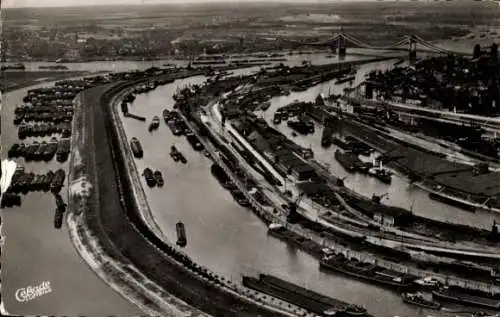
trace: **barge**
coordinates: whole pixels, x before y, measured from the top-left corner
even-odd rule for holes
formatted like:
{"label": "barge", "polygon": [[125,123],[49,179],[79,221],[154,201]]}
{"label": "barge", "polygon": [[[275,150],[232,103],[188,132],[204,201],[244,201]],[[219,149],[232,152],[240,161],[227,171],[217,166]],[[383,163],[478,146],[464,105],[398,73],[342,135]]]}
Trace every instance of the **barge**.
{"label": "barge", "polygon": [[145,168],[143,172],[143,176],[145,177],[146,182],[149,187],[153,187],[156,186],[156,179],[153,172],[150,168]]}
{"label": "barge", "polygon": [[54,226],[56,229],[60,229],[62,227],[62,223],[64,214],[64,209],[60,207],[57,207],[55,212],[54,219]]}
{"label": "barge", "polygon": [[476,211],[476,207],[465,202],[460,201],[440,194],[435,192],[431,192],[430,194],[429,192],[429,198],[433,200],[438,201],[451,206],[467,211],[475,213],[474,212]]}
{"label": "barge", "polygon": [[141,145],[138,139],[134,137],[133,137],[130,144],[133,154],[135,158],[142,158],[143,156],[143,150]]}
{"label": "barge", "polygon": [[340,163],[343,168],[349,172],[355,172],[361,162],[357,156],[355,154],[347,152],[343,152],[339,150],[336,150],[334,156],[336,160]]}
{"label": "barge", "polygon": [[364,308],[346,303],[341,301],[312,291],[286,281],[270,275],[260,274],[259,279],[248,276],[243,276],[242,281],[244,286],[266,294],[277,298],[305,309],[321,316],[341,316],[345,317],[370,316]]}
{"label": "barge", "polygon": [[341,273],[345,275],[353,277],[386,287],[398,289],[406,289],[412,286],[413,282],[417,278],[414,276],[401,274],[397,272],[384,269],[372,264],[360,262],[356,260],[349,260],[342,254],[337,254],[332,256],[325,256],[320,262],[320,269],[325,269],[328,271],[333,271]]}
{"label": "barge", "polygon": [[231,189],[235,187],[234,183],[233,183],[229,177],[222,168],[218,165],[214,163],[211,167],[211,173],[221,185],[223,188],[227,189]]}
{"label": "barge", "polygon": [[500,311],[500,300],[496,295],[495,297],[491,296],[482,296],[478,294],[471,294],[474,292],[465,292],[464,290],[454,289],[445,287],[438,290],[432,291],[433,298],[435,298],[442,301],[459,304],[465,306],[474,307],[492,310]]}
{"label": "barge", "polygon": [[160,121],[158,116],[154,116],[152,120],[152,121],[149,126],[148,131],[151,132],[154,130],[158,129]]}
{"label": "barge", "polygon": [[64,139],[60,139],[58,143],[56,154],[56,158],[58,162],[62,163],[66,161],[68,159],[70,150],[70,139],[66,138]]}
{"label": "barge", "polygon": [[66,175],[64,170],[62,169],[58,169],[54,174],[54,175],[50,184],[50,189],[52,193],[57,194],[60,192],[64,184],[65,177]]}
{"label": "barge", "polygon": [[185,247],[187,244],[187,240],[186,236],[185,227],[183,223],[182,222],[178,222],[176,225],[177,240],[176,244],[181,247]]}
{"label": "barge", "polygon": [[158,170],[154,172],[153,175],[156,181],[158,187],[163,187],[164,183],[163,176],[162,178],[162,173]]}
{"label": "barge", "polygon": [[204,149],[204,147],[196,135],[191,131],[190,131],[186,133],[186,137],[188,141],[192,147],[195,151],[200,151]]}
{"label": "barge", "polygon": [[405,303],[421,307],[435,310],[439,310],[441,308],[441,304],[432,300],[429,300],[425,298],[421,294],[417,293],[402,293],[401,296],[402,299]]}

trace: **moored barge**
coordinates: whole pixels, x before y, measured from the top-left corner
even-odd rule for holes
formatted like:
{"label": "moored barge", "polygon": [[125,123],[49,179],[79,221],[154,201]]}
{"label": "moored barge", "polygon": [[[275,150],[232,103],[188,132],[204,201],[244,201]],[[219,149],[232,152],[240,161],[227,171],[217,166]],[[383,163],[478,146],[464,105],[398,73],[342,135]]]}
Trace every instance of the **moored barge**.
{"label": "moored barge", "polygon": [[322,316],[343,316],[347,317],[362,316],[370,316],[364,308],[346,303],[341,301],[312,291],[270,275],[260,274],[259,279],[247,276],[242,276],[243,285],[250,288],[290,303]]}
{"label": "moored barge", "polygon": [[397,272],[384,269],[372,264],[360,262],[356,260],[349,260],[342,254],[338,254],[331,256],[325,256],[320,262],[320,268],[322,269],[331,270],[350,276],[376,284],[392,288],[401,289],[405,289],[410,287],[416,278],[415,276],[401,274]]}
{"label": "moored barge", "polygon": [[444,287],[440,289],[432,291],[433,298],[443,301],[462,305],[467,306],[493,310],[500,311],[500,299],[497,294],[497,296],[489,296],[477,294],[473,294],[473,291],[467,292],[465,290],[461,290],[457,288]]}
{"label": "moored barge", "polygon": [[187,240],[186,236],[185,227],[183,223],[182,222],[178,222],[176,225],[177,240],[176,244],[181,247],[185,247],[187,244]]}
{"label": "moored barge", "polygon": [[143,172],[143,174],[145,178],[146,182],[149,187],[153,187],[156,186],[156,179],[153,172],[150,168],[145,168]]}
{"label": "moored barge", "polygon": [[437,302],[424,298],[421,294],[415,293],[402,293],[401,296],[403,302],[413,305],[421,307],[430,309],[437,310],[441,308],[441,304]]}
{"label": "moored barge", "polygon": [[142,158],[143,156],[143,150],[141,145],[138,139],[134,137],[131,140],[131,144],[130,142],[131,147],[134,157],[138,158]]}

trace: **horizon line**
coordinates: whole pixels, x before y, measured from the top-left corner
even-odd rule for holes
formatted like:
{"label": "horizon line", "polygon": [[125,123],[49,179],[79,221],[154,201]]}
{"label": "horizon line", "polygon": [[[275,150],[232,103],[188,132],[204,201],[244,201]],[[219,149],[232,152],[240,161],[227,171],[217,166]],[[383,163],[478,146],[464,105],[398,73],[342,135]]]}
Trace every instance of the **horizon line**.
{"label": "horizon line", "polygon": [[168,2],[155,2],[133,3],[108,3],[98,4],[100,3],[85,5],[87,4],[63,5],[53,5],[49,4],[41,5],[16,6],[0,5],[2,9],[27,9],[50,8],[70,8],[93,7],[115,7],[134,6],[136,7],[143,6],[166,5],[164,6],[175,5],[209,5],[226,3],[237,4],[241,3],[248,4],[265,2],[269,4],[275,3],[302,4],[309,4],[340,3],[360,3],[364,2],[395,3],[405,2],[416,3],[457,2],[465,3],[466,2],[474,3],[489,2],[495,2],[500,4],[500,0],[418,0],[320,0],[322,1],[316,0],[211,0],[207,1],[201,0],[196,0],[187,2],[184,0],[171,0]]}

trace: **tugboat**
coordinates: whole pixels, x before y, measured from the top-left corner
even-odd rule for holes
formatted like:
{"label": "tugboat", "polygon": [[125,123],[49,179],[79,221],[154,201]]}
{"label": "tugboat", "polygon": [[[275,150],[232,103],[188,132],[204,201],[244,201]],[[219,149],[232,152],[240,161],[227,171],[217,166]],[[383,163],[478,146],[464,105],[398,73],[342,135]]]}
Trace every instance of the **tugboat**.
{"label": "tugboat", "polygon": [[150,187],[154,187],[156,184],[156,180],[153,173],[151,169],[147,168],[145,168],[143,174],[146,180],[147,185]]}
{"label": "tugboat", "polygon": [[164,184],[164,182],[161,172],[157,170],[157,171],[153,172],[155,173],[153,174],[156,181],[158,187],[162,187]]}
{"label": "tugboat", "polygon": [[391,172],[388,171],[388,170],[381,168],[373,168],[368,171],[368,175],[372,176],[378,179],[382,182],[386,184],[391,184],[392,178]]}
{"label": "tugboat", "polygon": [[426,308],[437,310],[441,308],[441,304],[434,301],[425,299],[421,294],[417,293],[402,293],[401,295],[403,302],[414,305]]}
{"label": "tugboat", "polygon": [[150,125],[148,129],[149,132],[153,132],[151,131],[158,129],[160,121],[158,116],[154,116]]}

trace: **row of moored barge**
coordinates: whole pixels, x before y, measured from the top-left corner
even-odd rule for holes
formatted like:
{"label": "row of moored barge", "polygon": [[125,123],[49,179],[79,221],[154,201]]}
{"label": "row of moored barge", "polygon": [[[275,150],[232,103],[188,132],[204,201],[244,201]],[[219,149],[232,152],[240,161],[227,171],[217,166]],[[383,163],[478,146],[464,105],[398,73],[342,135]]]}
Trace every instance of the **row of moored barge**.
{"label": "row of moored barge", "polygon": [[63,186],[66,175],[65,171],[63,169],[59,169],[54,172],[50,171],[45,174],[36,174],[31,172],[26,173],[23,167],[18,167],[15,172],[12,178],[11,184],[7,192],[15,193],[16,194],[21,193],[25,194],[31,191],[43,191],[48,192],[49,190],[55,194],[58,194],[61,190]]}
{"label": "row of moored barge", "polygon": [[20,140],[24,139],[28,137],[43,137],[50,136],[53,134],[61,134],[63,138],[67,138],[71,136],[71,124],[67,122],[62,123],[54,124],[45,123],[37,124],[24,124],[20,125],[18,131],[18,136]]}
{"label": "row of moored barge", "polygon": [[62,139],[58,141],[56,138],[52,138],[49,142],[43,141],[41,142],[35,141],[31,144],[23,144],[25,143],[18,144],[16,143],[12,145],[8,152],[8,157],[13,158],[24,157],[28,161],[32,160],[37,161],[51,161],[57,153],[57,159],[60,163],[66,161],[69,155],[70,149],[70,139]]}

